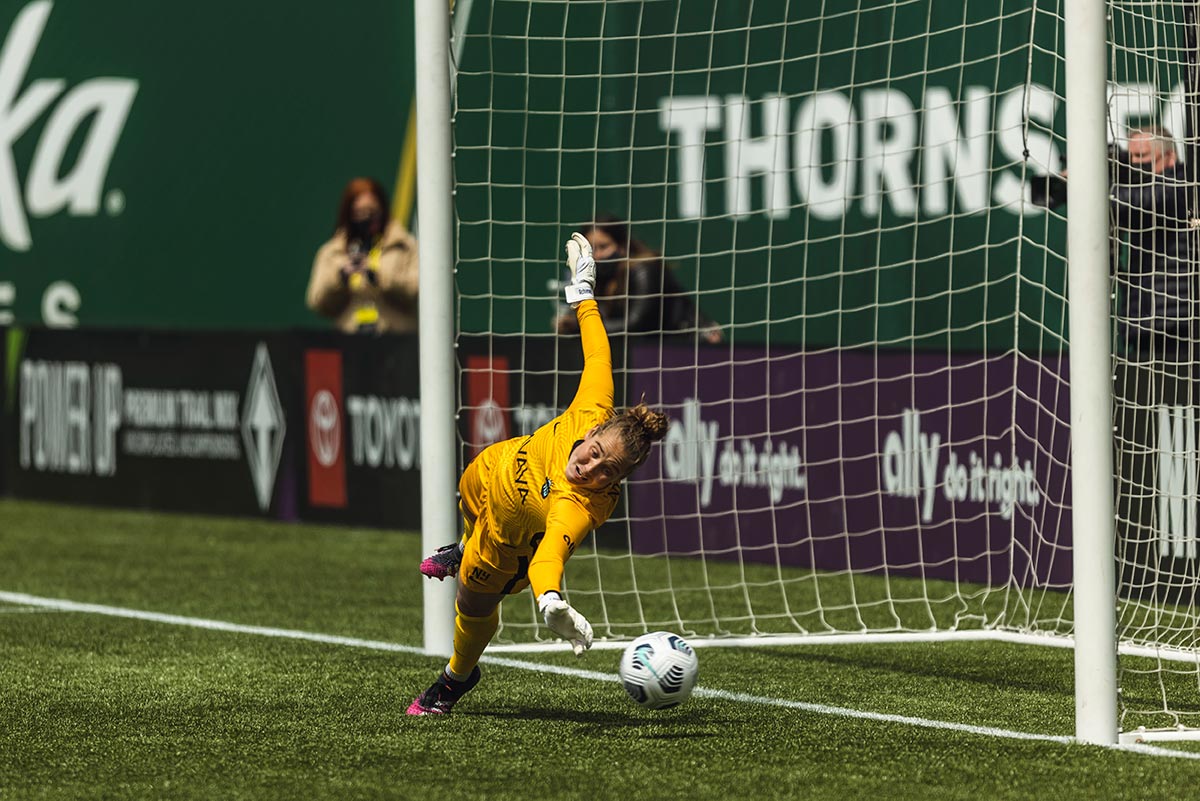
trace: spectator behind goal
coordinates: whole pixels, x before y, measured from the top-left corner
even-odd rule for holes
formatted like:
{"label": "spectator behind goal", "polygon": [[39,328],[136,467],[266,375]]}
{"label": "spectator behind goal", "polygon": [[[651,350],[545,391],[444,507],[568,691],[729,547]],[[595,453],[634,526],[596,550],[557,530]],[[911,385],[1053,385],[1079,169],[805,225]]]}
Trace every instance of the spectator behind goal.
{"label": "spectator behind goal", "polygon": [[348,333],[413,332],[417,327],[418,258],[416,240],[398,220],[386,221],[389,205],[387,194],[378,181],[368,178],[355,178],[346,185],[339,205],[334,235],[317,251],[307,291],[307,304],[310,309],[334,320],[338,329]]}
{"label": "spectator behind goal", "polygon": [[[610,335],[649,333],[677,333],[694,332],[707,342],[715,344],[724,340],[720,326],[704,315],[675,277],[672,268],[655,249],[630,236],[628,225],[610,214],[599,213],[584,233],[592,248],[597,267],[596,299],[606,328]],[[557,331],[564,333],[579,331],[575,314],[561,314],[556,321]]]}
{"label": "spectator behind goal", "polygon": [[1187,362],[1194,358],[1197,333],[1197,282],[1193,266],[1195,233],[1189,218],[1189,186],[1183,164],[1177,157],[1172,133],[1157,125],[1131,129],[1126,154],[1128,168],[1110,188],[1110,207],[1117,231],[1124,234],[1128,243],[1127,274],[1118,318],[1127,352],[1135,358],[1144,358],[1153,353],[1161,358]]}

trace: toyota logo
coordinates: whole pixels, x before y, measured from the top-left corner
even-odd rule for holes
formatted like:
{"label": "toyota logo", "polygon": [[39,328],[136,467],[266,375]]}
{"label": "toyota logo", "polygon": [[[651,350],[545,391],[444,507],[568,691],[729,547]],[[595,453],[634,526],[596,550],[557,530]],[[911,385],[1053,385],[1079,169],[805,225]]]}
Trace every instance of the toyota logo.
{"label": "toyota logo", "polygon": [[489,397],[484,401],[476,412],[473,421],[472,441],[476,446],[482,447],[500,440],[505,435],[506,423],[504,413],[495,400]]}
{"label": "toyota logo", "polygon": [[312,450],[319,464],[324,467],[330,467],[335,463],[338,457],[341,443],[339,410],[334,396],[328,390],[322,389],[314,393],[309,412],[309,431]]}

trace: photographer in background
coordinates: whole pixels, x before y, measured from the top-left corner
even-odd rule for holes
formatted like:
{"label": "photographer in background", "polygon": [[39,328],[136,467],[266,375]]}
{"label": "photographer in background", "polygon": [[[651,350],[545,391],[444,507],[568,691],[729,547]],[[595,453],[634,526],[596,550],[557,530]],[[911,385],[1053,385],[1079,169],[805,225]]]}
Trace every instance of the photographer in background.
{"label": "photographer in background", "polygon": [[346,185],[339,206],[334,236],[317,251],[307,292],[307,306],[318,314],[334,319],[339,330],[350,333],[412,332],[417,326],[418,261],[416,240],[398,220],[387,221],[388,197],[379,182],[369,178],[355,178]]}

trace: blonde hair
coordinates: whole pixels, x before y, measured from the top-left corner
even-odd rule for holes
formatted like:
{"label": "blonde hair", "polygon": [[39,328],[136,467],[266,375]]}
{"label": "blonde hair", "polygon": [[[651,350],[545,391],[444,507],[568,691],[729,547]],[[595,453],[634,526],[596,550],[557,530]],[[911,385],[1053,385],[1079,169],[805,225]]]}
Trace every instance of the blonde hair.
{"label": "blonde hair", "polygon": [[614,431],[623,445],[629,463],[621,478],[627,476],[647,459],[653,443],[664,438],[669,425],[669,419],[662,413],[647,406],[643,401],[611,417],[597,428],[597,435],[606,431]]}

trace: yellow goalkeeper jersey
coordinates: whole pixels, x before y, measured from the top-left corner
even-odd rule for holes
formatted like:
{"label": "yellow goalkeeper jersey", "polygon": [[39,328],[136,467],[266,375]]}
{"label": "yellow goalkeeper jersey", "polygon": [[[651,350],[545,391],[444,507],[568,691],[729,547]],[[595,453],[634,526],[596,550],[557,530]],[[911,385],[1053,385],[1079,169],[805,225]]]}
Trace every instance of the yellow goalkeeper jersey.
{"label": "yellow goalkeeper jersey", "polygon": [[[564,471],[572,450],[590,430],[613,415],[614,390],[611,355],[607,336],[595,300],[581,303],[577,310],[584,355],[584,367],[577,394],[566,411],[527,436],[510,439],[490,446],[477,459],[483,463],[477,475],[483,489],[487,533],[504,549],[527,553],[536,549],[528,565],[528,579],[536,596],[548,590],[559,590],[565,561],[590,531],[605,522],[614,510],[620,494],[620,482],[596,492],[570,485]],[[463,487],[464,501],[470,501],[471,488]]]}

